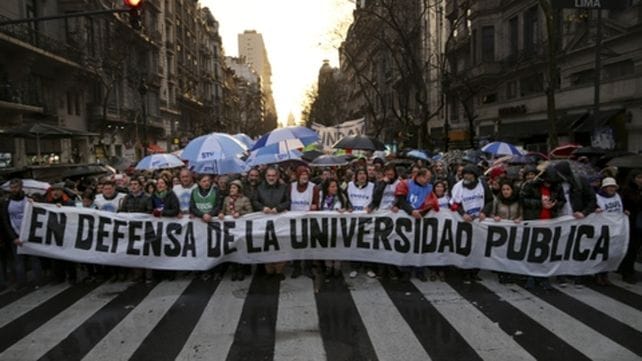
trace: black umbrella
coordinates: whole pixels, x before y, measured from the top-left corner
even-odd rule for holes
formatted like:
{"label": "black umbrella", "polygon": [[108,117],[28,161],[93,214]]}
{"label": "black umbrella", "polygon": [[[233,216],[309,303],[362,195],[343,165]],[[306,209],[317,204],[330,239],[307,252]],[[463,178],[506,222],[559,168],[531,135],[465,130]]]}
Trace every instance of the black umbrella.
{"label": "black umbrella", "polygon": [[322,155],[313,160],[310,164],[310,166],[317,167],[343,166],[349,164],[345,156]]}
{"label": "black umbrella", "polygon": [[584,156],[601,156],[607,153],[609,151],[607,150],[602,148],[589,146],[587,147],[582,147],[574,150],[571,154],[577,156],[577,157]]}
{"label": "black umbrella", "polygon": [[317,158],[325,154],[321,151],[317,150],[309,150],[311,151],[306,151],[302,154],[301,158],[309,162],[311,162]]}
{"label": "black umbrella", "polygon": [[344,137],[334,144],[333,148],[346,149],[371,150],[369,151],[381,150],[385,150],[385,144],[378,140],[374,138],[369,137],[365,135],[353,135],[351,136],[346,136]]}
{"label": "black umbrella", "polygon": [[635,154],[631,155],[628,155],[611,159],[606,165],[622,168],[642,168],[642,154]]}
{"label": "black umbrella", "polygon": [[87,176],[106,174],[113,174],[113,171],[107,167],[103,165],[97,164],[92,165],[85,165],[72,168],[62,173],[61,176],[62,179],[73,178]]}

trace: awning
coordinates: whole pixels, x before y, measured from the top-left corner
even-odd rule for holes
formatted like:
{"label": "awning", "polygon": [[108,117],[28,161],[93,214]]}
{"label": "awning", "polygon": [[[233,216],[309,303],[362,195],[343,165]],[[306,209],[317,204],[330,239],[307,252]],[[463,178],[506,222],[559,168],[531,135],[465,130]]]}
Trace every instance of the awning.
{"label": "awning", "polygon": [[588,112],[571,124],[571,129],[575,132],[590,132],[596,127],[603,127],[607,125],[614,119],[617,117],[625,114],[625,110],[621,108],[620,109],[616,109],[601,111],[599,113],[596,117]]}
{"label": "awning", "polygon": [[22,138],[48,138],[52,139],[67,138],[87,136],[97,136],[98,134],[67,128],[45,123],[33,123],[31,124],[24,124],[10,129],[0,130],[0,135],[4,134]]}
{"label": "awning", "polygon": [[149,144],[147,148],[147,152],[150,153],[164,153],[167,151],[164,149],[156,144]]}
{"label": "awning", "polygon": [[[549,134],[548,119],[538,119],[540,120],[528,121],[519,121],[512,123],[506,123],[502,122],[499,126],[499,139],[506,140],[526,139],[534,136],[545,135]],[[556,124],[556,130],[558,133],[568,133],[570,129],[570,124],[575,120],[577,116],[567,115],[568,116],[558,117]]]}

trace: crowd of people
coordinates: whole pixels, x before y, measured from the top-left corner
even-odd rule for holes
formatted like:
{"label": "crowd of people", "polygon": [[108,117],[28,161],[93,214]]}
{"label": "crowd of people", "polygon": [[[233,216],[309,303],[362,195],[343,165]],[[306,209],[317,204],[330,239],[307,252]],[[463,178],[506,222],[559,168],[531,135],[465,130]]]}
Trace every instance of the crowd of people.
{"label": "crowd of people", "polygon": [[[252,212],[275,214],[288,211],[323,211],[344,212],[384,210],[406,213],[413,218],[430,217],[430,212],[446,211],[459,213],[466,222],[490,220],[508,220],[516,222],[570,216],[581,219],[594,212],[623,212],[629,215],[631,235],[627,253],[618,271],[626,282],[633,283],[637,281],[634,267],[642,236],[642,170],[632,170],[620,188],[613,175],[603,171],[601,177],[588,179],[574,172],[567,161],[556,162],[540,170],[534,165],[524,165],[517,175],[509,174],[503,167],[488,167],[487,163],[454,162],[447,164],[441,160],[431,162],[417,161],[407,166],[377,158],[370,160],[359,158],[346,167],[311,168],[303,164],[284,167],[264,166],[254,168],[241,175],[222,175],[194,174],[187,168],[152,172],[148,171],[114,175],[102,178],[84,178],[78,181],[55,184],[45,194],[32,197],[34,201],[54,204],[64,207],[85,207],[108,212],[134,212],[147,213],[157,217],[186,217],[207,222],[227,216],[238,218]],[[23,192],[21,179],[13,179],[0,204],[0,288],[11,287],[20,288],[30,284],[38,285],[50,282],[78,282],[79,268],[87,275],[84,281],[123,281],[128,279],[145,282],[176,276],[176,272],[135,269],[89,264],[80,265],[65,261],[17,254],[22,242],[19,235],[25,203],[32,200]],[[367,277],[386,277],[404,280],[414,277],[422,281],[443,281],[448,277],[461,276],[466,283],[478,280],[478,270],[456,270],[450,267],[399,267],[383,264],[352,262],[344,267],[340,261],[332,260],[289,261],[292,279],[305,274],[315,280],[317,289],[328,279],[341,277],[343,268],[347,269],[347,276],[353,278],[364,272]],[[229,264],[194,274],[205,279],[222,277],[223,272],[230,272],[232,280],[242,280],[252,273],[252,265]],[[501,283],[524,282],[526,287],[550,287],[549,279],[499,273],[498,278]],[[288,261],[256,266],[256,271],[268,277],[284,280]],[[592,276],[590,281],[605,286],[610,284],[607,273]],[[558,277],[556,281],[563,285],[571,281],[580,284],[588,279],[580,277]]]}

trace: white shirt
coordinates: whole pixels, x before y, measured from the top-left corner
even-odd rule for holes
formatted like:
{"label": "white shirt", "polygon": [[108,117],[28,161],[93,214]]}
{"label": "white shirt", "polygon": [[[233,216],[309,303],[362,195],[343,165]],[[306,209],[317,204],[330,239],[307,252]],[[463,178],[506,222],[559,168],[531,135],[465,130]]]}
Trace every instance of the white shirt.
{"label": "white shirt", "polygon": [[620,195],[616,193],[613,197],[605,197],[599,194],[596,194],[596,200],[597,206],[605,212],[612,213],[623,213],[624,210],[622,201]]}
{"label": "white shirt", "polygon": [[461,203],[465,213],[474,216],[478,216],[482,210],[485,204],[484,193],[484,188],[481,181],[478,181],[476,187],[472,189],[469,189],[463,186],[463,180],[455,184],[452,190],[452,195],[451,204]]}
{"label": "white shirt", "polygon": [[291,185],[291,194],[290,211],[310,211],[314,194],[314,190],[315,184],[311,182],[308,182],[307,187],[304,192],[299,192],[297,188],[299,182],[292,182]]}
{"label": "white shirt", "polygon": [[394,206],[396,201],[395,192],[397,186],[401,181],[397,179],[394,183],[386,185],[385,189],[384,189],[380,205],[379,204],[379,209],[386,210],[390,209]]}
{"label": "white shirt", "polygon": [[566,182],[563,182],[562,185],[564,194],[566,201],[563,207],[559,212],[559,216],[569,216],[573,215],[573,211],[570,198],[570,184]]}
{"label": "white shirt", "polygon": [[126,194],[118,192],[113,199],[106,199],[103,194],[98,194],[95,199],[94,203],[98,210],[116,213],[120,206],[123,199],[125,198]]}
{"label": "white shirt", "polygon": [[374,183],[369,182],[362,188],[357,187],[355,183],[351,181],[348,185],[347,190],[349,200],[352,205],[353,210],[358,211],[363,211],[370,204],[372,200],[372,196],[374,188]]}
{"label": "white shirt", "polygon": [[181,184],[179,184],[174,186],[172,190],[176,195],[178,199],[181,213],[185,214],[189,213],[189,208],[192,191],[198,186],[196,184],[192,184],[190,187],[186,188]]}

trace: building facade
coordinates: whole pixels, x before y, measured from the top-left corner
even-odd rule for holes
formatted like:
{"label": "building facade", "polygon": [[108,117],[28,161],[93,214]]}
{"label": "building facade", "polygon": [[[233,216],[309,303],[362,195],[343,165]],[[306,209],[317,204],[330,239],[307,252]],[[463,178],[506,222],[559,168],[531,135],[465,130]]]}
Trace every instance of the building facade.
{"label": "building facade", "polygon": [[[551,17],[554,28],[552,32],[547,29],[546,13],[537,0],[491,1],[453,1],[447,3],[446,10],[449,26],[455,35],[446,52],[450,59],[448,71],[449,78],[447,115],[444,122],[450,129],[450,142],[470,137],[479,140],[501,139],[524,145],[530,149],[544,151],[548,148],[547,140],[551,127],[548,113],[547,92],[554,92],[556,105],[554,124],[560,143],[576,142],[589,146],[595,128],[614,141],[597,144],[637,152],[642,150],[642,31],[642,6],[639,1],[626,2],[626,7],[620,10],[602,10],[601,23],[602,35],[599,72],[596,68],[597,11],[582,9],[552,10]],[[555,54],[553,63],[547,56],[549,41]],[[599,78],[598,93],[594,85],[596,74]]]}
{"label": "building facade", "polygon": [[[226,125],[223,120],[224,54],[217,22],[209,10],[190,0],[149,0],[144,2],[142,30],[132,29],[128,13],[114,14],[0,26],[0,128],[6,130],[20,125],[40,122],[59,127],[72,134],[43,136],[37,147],[33,136],[13,137],[3,142],[1,165],[20,166],[39,163],[108,161],[122,157],[134,161],[146,152],[175,150],[193,137],[212,130],[224,131]],[[0,21],[123,7],[121,1],[72,0],[8,0],[0,3]]]}

